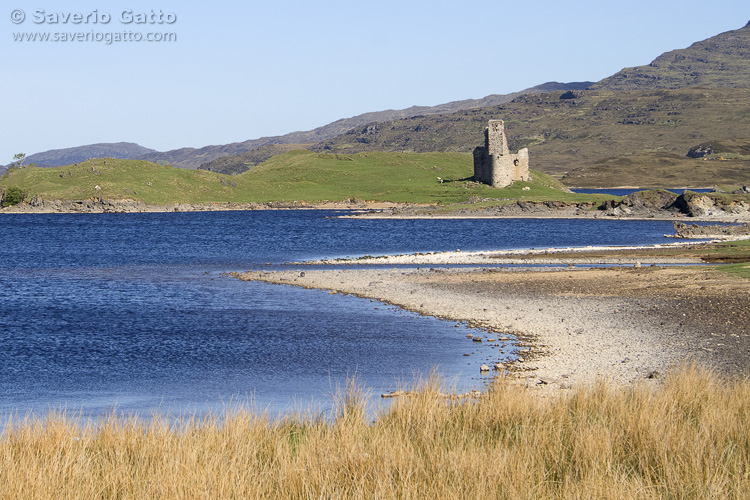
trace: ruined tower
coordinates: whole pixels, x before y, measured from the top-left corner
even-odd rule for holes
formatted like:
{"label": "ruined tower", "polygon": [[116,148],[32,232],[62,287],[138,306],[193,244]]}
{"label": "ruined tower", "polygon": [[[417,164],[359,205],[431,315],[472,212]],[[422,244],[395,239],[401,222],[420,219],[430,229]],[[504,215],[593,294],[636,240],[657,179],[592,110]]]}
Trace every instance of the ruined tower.
{"label": "ruined tower", "polygon": [[520,149],[517,154],[510,154],[504,130],[504,122],[500,120],[489,120],[488,126],[485,130],[485,145],[474,149],[474,180],[499,188],[505,187],[518,180],[529,181],[529,157],[527,148]]}

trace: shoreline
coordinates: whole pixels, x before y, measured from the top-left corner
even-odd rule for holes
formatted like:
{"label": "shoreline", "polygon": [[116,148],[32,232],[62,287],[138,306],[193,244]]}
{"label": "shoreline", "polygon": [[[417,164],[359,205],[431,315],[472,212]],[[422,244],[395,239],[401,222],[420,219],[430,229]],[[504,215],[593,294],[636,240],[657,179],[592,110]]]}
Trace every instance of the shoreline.
{"label": "shoreline", "polygon": [[283,203],[228,203],[156,205],[137,203],[120,205],[100,204],[93,201],[71,202],[67,208],[60,208],[54,205],[32,206],[28,205],[12,206],[0,208],[0,216],[7,214],[45,214],[168,213],[212,212],[258,211],[272,210],[277,211],[294,210],[317,211],[349,211],[354,213],[336,216],[343,219],[404,220],[502,219],[588,219],[616,221],[671,221],[688,223],[697,222],[728,223],[750,223],[750,214],[721,214],[698,216],[690,216],[682,214],[642,215],[612,215],[605,213],[570,213],[563,210],[553,209],[531,213],[485,214],[478,210],[453,214],[428,213],[424,214],[406,214],[384,213],[383,210],[403,209],[404,205],[390,203],[362,205],[335,202],[311,205],[303,204],[296,205]]}
{"label": "shoreline", "polygon": [[348,202],[329,202],[316,204],[277,202],[252,202],[244,203],[226,202],[204,203],[175,203],[163,205],[146,203],[132,199],[112,200],[98,198],[86,200],[48,200],[42,199],[8,207],[0,208],[0,214],[40,214],[61,213],[65,214],[74,213],[166,213],[199,212],[247,211],[270,210],[337,210],[358,211],[362,212],[395,208],[398,204],[384,202],[367,204]]}
{"label": "shoreline", "polygon": [[335,210],[352,212],[337,216],[342,218],[391,219],[548,219],[644,220],[679,221],[730,223],[750,222],[750,205],[744,202],[737,205],[717,206],[710,200],[703,204],[695,203],[691,206],[675,211],[650,202],[643,206],[623,207],[613,205],[606,209],[596,209],[591,203],[541,202],[517,200],[513,203],[488,207],[464,206],[454,206],[452,211],[446,212],[435,204],[400,203],[357,200],[329,201],[318,203],[308,203],[303,201],[283,202],[218,202],[153,204],[133,199],[105,199],[100,197],[80,200],[49,200],[36,196],[21,204],[0,208],[0,214],[27,213],[160,213],[269,210]]}
{"label": "shoreline", "polygon": [[[570,263],[588,265],[613,264],[654,265],[658,264],[681,265],[699,264],[703,262],[699,257],[689,256],[677,258],[670,256],[635,256],[622,253],[644,250],[656,250],[688,248],[737,239],[728,237],[699,241],[690,241],[648,245],[615,246],[556,247],[537,249],[492,250],[476,251],[452,251],[370,256],[348,259],[329,259],[294,262],[292,264],[305,266],[314,265],[336,266],[363,265],[475,265],[490,264],[494,265],[545,264],[566,264]],[[610,256],[593,258],[579,255],[594,252],[599,252]],[[546,258],[551,255],[555,258]]]}
{"label": "shoreline", "polygon": [[[549,390],[564,389],[604,379],[616,384],[653,383],[673,367],[693,360],[727,374],[746,377],[750,374],[750,361],[743,354],[750,345],[750,332],[745,311],[750,311],[750,281],[734,279],[712,269],[696,266],[644,267],[634,264],[628,267],[586,268],[491,268],[479,267],[440,269],[343,269],[335,266],[321,270],[251,271],[231,274],[242,280],[319,289],[378,300],[421,314],[464,323],[479,330],[486,341],[491,337],[510,334],[517,337],[519,346],[530,350],[505,367],[520,383]],[[585,258],[576,263],[595,263]],[[673,264],[687,264],[673,259]]]}

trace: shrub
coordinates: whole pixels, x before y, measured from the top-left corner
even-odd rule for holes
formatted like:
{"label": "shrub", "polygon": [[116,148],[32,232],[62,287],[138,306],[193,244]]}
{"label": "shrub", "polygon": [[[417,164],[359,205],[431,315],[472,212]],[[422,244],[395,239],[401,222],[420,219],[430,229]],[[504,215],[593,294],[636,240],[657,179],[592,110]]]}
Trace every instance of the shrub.
{"label": "shrub", "polygon": [[24,191],[17,187],[9,187],[6,192],[2,200],[2,206],[4,207],[16,205],[24,201],[26,194]]}

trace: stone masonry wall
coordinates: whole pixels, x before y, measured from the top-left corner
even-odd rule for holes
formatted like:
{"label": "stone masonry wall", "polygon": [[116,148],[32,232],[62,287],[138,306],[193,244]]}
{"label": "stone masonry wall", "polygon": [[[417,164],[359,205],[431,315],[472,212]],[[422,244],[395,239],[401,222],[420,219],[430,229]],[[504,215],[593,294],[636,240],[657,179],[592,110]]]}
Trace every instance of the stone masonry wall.
{"label": "stone masonry wall", "polygon": [[525,181],[529,180],[529,158],[528,149],[523,148],[516,154],[510,154],[504,130],[504,122],[500,120],[490,120],[485,131],[485,145],[474,149],[474,181],[485,183],[498,188],[506,187],[514,182],[521,180]]}

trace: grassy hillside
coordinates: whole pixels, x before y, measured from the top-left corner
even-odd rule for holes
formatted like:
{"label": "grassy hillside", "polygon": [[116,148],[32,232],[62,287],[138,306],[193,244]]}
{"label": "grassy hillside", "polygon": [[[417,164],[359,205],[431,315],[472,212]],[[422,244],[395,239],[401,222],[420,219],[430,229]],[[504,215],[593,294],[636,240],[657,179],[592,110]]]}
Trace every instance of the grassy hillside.
{"label": "grassy hillside", "polygon": [[741,185],[750,183],[750,156],[745,159],[722,160],[695,159],[668,153],[643,153],[628,156],[605,158],[585,167],[578,168],[565,175],[562,180],[566,185],[578,187],[623,186],[633,186],[643,188],[676,187],[707,187],[721,185]]}
{"label": "grassy hillside", "polygon": [[29,168],[13,171],[0,182],[0,188],[18,187],[27,193],[27,199],[35,195],[48,199],[86,199],[94,197],[109,199],[132,199],[155,204],[228,202],[302,202],[339,201],[353,199],[376,201],[447,204],[464,202],[472,198],[581,201],[597,199],[591,196],[576,195],[558,190],[560,183],[548,176],[533,171],[533,182],[517,184],[507,189],[496,189],[470,181],[473,171],[472,156],[464,153],[367,153],[352,155],[321,154],[304,150],[298,150],[276,156],[245,173],[232,177],[206,171],[179,169],[143,161],[103,159],[92,160],[76,165],[49,169]]}
{"label": "grassy hillside", "polygon": [[[575,99],[562,92],[523,96],[506,105],[463,111],[454,114],[416,117],[390,122],[372,124],[317,145],[314,150],[343,153],[374,151],[448,151],[469,152],[482,143],[483,131],[489,119],[504,119],[511,148],[529,147],[532,168],[551,174],[568,172],[580,167],[589,166],[603,159],[655,152],[684,156],[693,146],[715,138],[734,139],[746,137],[750,126],[750,89],[718,88],[688,88],[688,89],[620,92],[610,91],[577,91]],[[714,184],[709,175],[702,183]],[[621,185],[620,181],[614,180],[609,185]]]}
{"label": "grassy hillside", "polygon": [[[306,151],[297,151],[277,156],[245,173],[235,177],[249,183],[248,191],[253,200],[268,201],[282,197],[287,200],[338,200],[352,198],[368,200],[421,203],[461,203],[472,197],[492,198],[561,199],[579,199],[578,196],[560,191],[561,184],[548,176],[538,173],[533,174],[535,180],[531,183],[518,183],[506,189],[496,189],[470,181],[473,171],[472,155],[460,153],[390,153],[378,152],[349,155],[323,154]],[[525,186],[533,187],[530,191],[522,191]]]}
{"label": "grassy hillside", "polygon": [[245,172],[251,168],[267,160],[276,155],[299,149],[305,149],[314,144],[267,144],[238,155],[224,156],[215,159],[200,165],[201,169],[228,175],[234,175]]}
{"label": "grassy hillside", "polygon": [[27,168],[9,172],[7,176],[0,181],[0,187],[19,187],[27,193],[27,197],[38,195],[46,199],[88,199],[94,197],[114,199],[132,199],[159,204],[183,201],[191,203],[211,202],[220,200],[231,201],[239,201],[237,189],[226,181],[226,186],[220,180],[225,177],[211,172],[179,169],[139,160],[109,159],[94,159],[75,165],[51,168]]}

